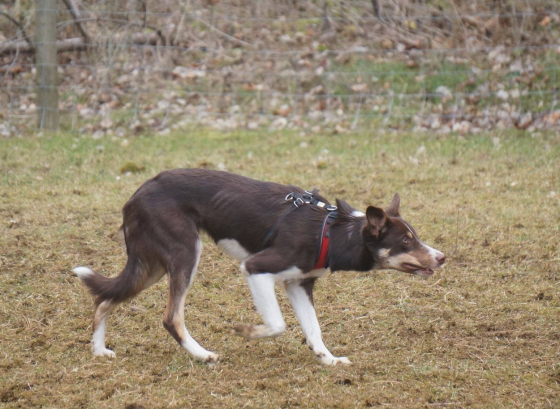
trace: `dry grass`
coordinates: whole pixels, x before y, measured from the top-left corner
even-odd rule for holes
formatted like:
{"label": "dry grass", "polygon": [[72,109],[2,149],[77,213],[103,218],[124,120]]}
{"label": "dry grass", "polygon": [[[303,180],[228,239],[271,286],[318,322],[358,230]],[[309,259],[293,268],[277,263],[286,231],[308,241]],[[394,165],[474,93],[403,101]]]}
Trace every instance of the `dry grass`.
{"label": "dry grass", "polygon": [[[560,137],[552,134],[495,134],[465,139],[402,135],[301,136],[292,134],[212,133],[200,132],[133,139],[127,148],[118,140],[97,141],[65,135],[0,140],[0,407],[197,407],[433,407],[560,407],[560,403],[559,178]],[[450,258],[446,268],[429,281],[395,272],[339,273],[320,280],[315,300],[326,343],[335,355],[348,356],[355,364],[350,367],[321,368],[302,341],[302,334],[284,295],[280,299],[289,329],[281,338],[250,343],[229,334],[234,323],[258,321],[237,265],[207,240],[199,274],[187,300],[186,317],[191,334],[204,346],[223,355],[216,367],[193,362],[160,325],[166,298],[165,280],[116,310],[109,320],[107,341],[117,354],[116,360],[92,358],[90,352],[92,301],[69,268],[84,264],[106,275],[116,275],[124,264],[123,250],[113,236],[120,225],[120,207],[142,182],[163,169],[186,166],[218,166],[221,162],[231,171],[259,178],[319,188],[328,198],[341,197],[362,209],[369,204],[386,204],[395,191],[401,192],[403,213],[425,241],[445,251]],[[139,172],[121,176],[121,167],[133,163]],[[417,166],[412,159],[422,144],[426,149]]]}

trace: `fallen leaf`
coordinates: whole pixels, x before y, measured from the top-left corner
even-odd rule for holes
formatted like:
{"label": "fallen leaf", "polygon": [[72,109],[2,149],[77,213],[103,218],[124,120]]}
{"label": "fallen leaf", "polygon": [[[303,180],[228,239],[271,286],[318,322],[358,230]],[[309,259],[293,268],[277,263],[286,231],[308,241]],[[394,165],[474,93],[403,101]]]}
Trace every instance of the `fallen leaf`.
{"label": "fallen leaf", "polygon": [[352,85],[351,88],[354,92],[359,93],[363,93],[367,91],[367,84],[363,83],[357,83],[359,84]]}
{"label": "fallen leaf", "polygon": [[551,20],[550,16],[545,16],[539,23],[540,26],[542,27],[546,26],[550,24]]}

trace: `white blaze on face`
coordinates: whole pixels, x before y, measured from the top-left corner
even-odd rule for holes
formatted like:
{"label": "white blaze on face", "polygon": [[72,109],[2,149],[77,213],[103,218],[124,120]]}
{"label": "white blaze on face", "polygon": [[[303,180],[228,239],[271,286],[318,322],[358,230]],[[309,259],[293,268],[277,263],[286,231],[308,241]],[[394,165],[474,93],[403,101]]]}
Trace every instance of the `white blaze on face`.
{"label": "white blaze on face", "polygon": [[412,230],[405,222],[405,225],[413,236],[423,247],[428,253],[434,264],[439,265],[438,258],[442,258],[444,255],[441,251],[435,249],[423,243]]}
{"label": "white blaze on face", "polygon": [[433,260],[437,263],[438,262],[437,260],[442,258],[444,255],[442,252],[422,243],[421,243],[428,252]]}

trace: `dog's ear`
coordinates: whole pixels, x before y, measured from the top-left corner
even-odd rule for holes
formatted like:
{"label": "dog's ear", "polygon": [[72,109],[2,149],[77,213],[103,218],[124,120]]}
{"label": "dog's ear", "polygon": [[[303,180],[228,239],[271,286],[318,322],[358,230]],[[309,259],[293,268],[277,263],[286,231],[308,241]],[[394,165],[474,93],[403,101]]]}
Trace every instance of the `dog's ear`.
{"label": "dog's ear", "polygon": [[351,214],[354,209],[347,203],[343,200],[337,198],[336,201],[336,205],[339,212],[339,213],[349,215],[347,214]]}
{"label": "dog's ear", "polygon": [[398,193],[395,193],[395,194],[390,205],[389,206],[386,210],[386,214],[392,217],[399,217],[400,215],[399,213],[400,197]]}
{"label": "dog's ear", "polygon": [[385,212],[380,208],[369,206],[366,211],[366,217],[368,222],[368,226],[369,230],[373,236],[377,237],[387,222],[387,217]]}

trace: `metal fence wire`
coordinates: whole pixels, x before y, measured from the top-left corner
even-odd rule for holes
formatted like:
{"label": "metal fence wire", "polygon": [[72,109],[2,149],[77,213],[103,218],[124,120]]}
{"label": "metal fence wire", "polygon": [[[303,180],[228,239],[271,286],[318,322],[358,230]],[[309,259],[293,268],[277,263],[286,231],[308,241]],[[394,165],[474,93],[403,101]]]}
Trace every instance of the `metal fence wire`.
{"label": "metal fence wire", "polygon": [[[52,8],[43,0],[27,6],[20,1],[0,7],[0,134],[7,137],[37,126],[37,120],[53,109],[60,115],[60,128],[91,133],[96,136],[146,130],[162,133],[196,123],[220,129],[255,128],[300,128],[315,131],[343,132],[358,126],[468,133],[500,128],[539,129],[560,128],[560,109],[557,104],[560,81],[559,10],[555,1],[437,2],[418,0],[371,1],[167,0],[156,2],[145,0],[51,0]],[[55,40],[49,42],[38,27],[44,13],[56,14]],[[56,62],[46,62],[38,56],[39,50],[49,46],[56,48]],[[58,102],[49,106],[39,96],[49,88],[58,91]],[[57,75],[51,82],[44,82],[45,68],[55,66]]]}

